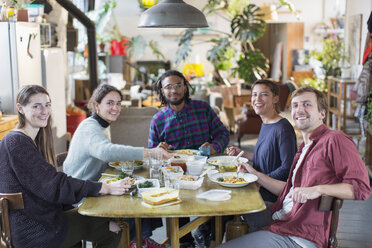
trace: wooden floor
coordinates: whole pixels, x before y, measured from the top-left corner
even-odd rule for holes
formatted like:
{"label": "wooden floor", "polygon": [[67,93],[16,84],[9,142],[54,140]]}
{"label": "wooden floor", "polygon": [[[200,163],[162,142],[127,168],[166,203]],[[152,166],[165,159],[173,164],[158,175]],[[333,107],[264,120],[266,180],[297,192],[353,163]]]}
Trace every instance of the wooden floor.
{"label": "wooden floor", "polygon": [[353,201],[345,200],[342,209],[341,207],[340,217],[337,234],[338,244],[339,242],[338,248],[368,248],[372,247],[372,196],[366,201]]}

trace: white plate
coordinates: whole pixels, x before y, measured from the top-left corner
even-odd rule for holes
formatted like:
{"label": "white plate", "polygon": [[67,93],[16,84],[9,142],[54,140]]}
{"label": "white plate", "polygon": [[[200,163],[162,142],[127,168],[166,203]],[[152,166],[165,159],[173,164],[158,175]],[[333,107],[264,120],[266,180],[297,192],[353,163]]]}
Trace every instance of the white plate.
{"label": "white plate", "polygon": [[257,181],[257,176],[250,173],[239,173],[239,177],[242,177],[247,182],[243,183],[229,183],[219,182],[217,179],[221,177],[236,176],[236,172],[227,172],[223,173],[219,173],[213,174],[209,176],[210,180],[219,184],[225,187],[242,187],[247,185],[250,183]]}
{"label": "white plate", "polygon": [[[100,179],[99,178],[99,182],[107,182],[108,180],[117,179],[113,181],[116,181],[121,180],[116,177],[105,177]],[[135,175],[132,176],[136,179],[136,181],[144,179],[144,177]]]}
{"label": "white plate", "polygon": [[[134,164],[134,170],[137,170],[141,168],[145,165],[146,165],[146,161],[140,160],[136,160]],[[123,160],[122,162],[118,161],[119,162],[110,162],[107,164],[111,167],[116,169],[117,170],[121,171],[121,163],[125,162]],[[136,161],[141,161],[142,163],[142,165],[136,165]]]}
{"label": "white plate", "polygon": [[186,156],[200,155],[200,154],[199,150],[193,149],[182,149],[178,150],[175,150],[174,153],[178,155],[188,155]]}
{"label": "white plate", "polygon": [[[221,162],[223,163],[227,163],[235,158],[235,156],[216,156],[214,157],[209,157],[211,158],[207,159],[207,163],[211,164],[212,165],[218,166]],[[243,157],[241,157],[237,160],[240,162],[248,163],[248,159]]]}
{"label": "white plate", "polygon": [[111,167],[116,169],[117,170],[121,171],[121,163],[123,162],[118,161],[120,162],[110,162],[107,164]]}

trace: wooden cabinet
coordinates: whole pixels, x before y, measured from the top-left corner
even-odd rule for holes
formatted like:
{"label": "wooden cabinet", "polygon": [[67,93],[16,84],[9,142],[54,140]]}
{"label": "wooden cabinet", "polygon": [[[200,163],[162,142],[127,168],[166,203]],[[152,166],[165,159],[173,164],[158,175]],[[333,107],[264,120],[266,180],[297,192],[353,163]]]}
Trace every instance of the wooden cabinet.
{"label": "wooden cabinet", "polygon": [[333,129],[340,130],[349,135],[360,135],[360,124],[357,119],[353,115],[355,111],[356,104],[355,99],[357,94],[351,90],[354,87],[355,81],[353,80],[342,79],[333,77],[328,77],[328,99],[329,109],[327,119],[327,125]]}
{"label": "wooden cabinet", "polygon": [[0,120],[0,140],[10,131],[15,128],[18,122],[18,117],[15,115],[4,115]]}
{"label": "wooden cabinet", "polygon": [[265,32],[263,36],[258,40],[254,44],[255,47],[259,49],[264,53],[265,57],[269,59],[271,69],[275,59],[275,52],[277,48],[278,44],[282,43],[282,51],[280,54],[281,58],[281,62],[282,81],[289,79],[292,75],[292,51],[295,49],[303,49],[304,39],[304,22],[291,22],[289,23],[267,23]]}

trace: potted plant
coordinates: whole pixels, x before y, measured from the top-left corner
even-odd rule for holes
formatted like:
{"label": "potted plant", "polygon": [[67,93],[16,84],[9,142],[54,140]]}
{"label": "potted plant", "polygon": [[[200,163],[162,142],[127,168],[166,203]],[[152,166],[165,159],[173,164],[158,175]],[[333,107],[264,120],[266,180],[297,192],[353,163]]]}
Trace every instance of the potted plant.
{"label": "potted plant", "polygon": [[337,37],[332,37],[322,40],[323,46],[322,51],[314,50],[310,52],[310,57],[317,60],[321,62],[325,75],[326,80],[328,76],[339,76],[340,71],[336,69],[340,67],[339,66],[341,61],[345,60],[344,49],[344,44],[343,40]]}
{"label": "potted plant", "polygon": [[[231,30],[229,33],[217,30],[209,29],[220,37],[206,41],[213,44],[212,48],[207,52],[207,59],[213,64],[215,73],[218,79],[222,79],[220,71],[226,71],[229,77],[238,75],[248,86],[256,80],[267,76],[268,66],[268,61],[260,51],[254,48],[253,43],[264,34],[265,28],[264,14],[261,13],[259,7],[253,4],[249,4],[250,0],[235,0],[231,1],[217,0],[209,0],[203,11],[207,14],[216,13],[220,16],[229,21]],[[191,42],[197,29],[187,29],[178,36],[179,46],[176,57],[176,64],[186,59],[191,52],[192,44]],[[291,11],[295,11],[289,1],[279,0],[281,6],[286,5]]]}

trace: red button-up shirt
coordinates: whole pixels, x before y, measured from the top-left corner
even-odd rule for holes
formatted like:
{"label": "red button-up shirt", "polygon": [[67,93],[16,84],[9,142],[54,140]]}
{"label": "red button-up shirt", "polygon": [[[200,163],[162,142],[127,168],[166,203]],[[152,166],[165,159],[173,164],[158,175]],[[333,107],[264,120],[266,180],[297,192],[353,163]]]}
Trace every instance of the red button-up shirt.
{"label": "red button-up shirt", "polygon": [[[297,172],[294,182],[294,187],[309,187],[319,185],[345,183],[353,185],[356,200],[367,200],[371,192],[369,182],[368,173],[364,164],[353,141],[347,136],[341,132],[328,129],[325,125],[320,125],[311,135],[309,139],[313,141],[306,154]],[[331,212],[323,212],[318,210],[320,198],[319,198],[302,203],[294,202],[293,209],[280,220],[275,220],[270,226],[263,228],[281,235],[294,236],[300,237],[314,242],[319,247],[327,247],[331,218]],[[271,209],[274,212],[281,209],[284,198],[288,193],[292,185],[291,179],[293,175],[293,170],[300,156],[304,143],[302,143],[294,159],[288,180],[278,199]]]}

